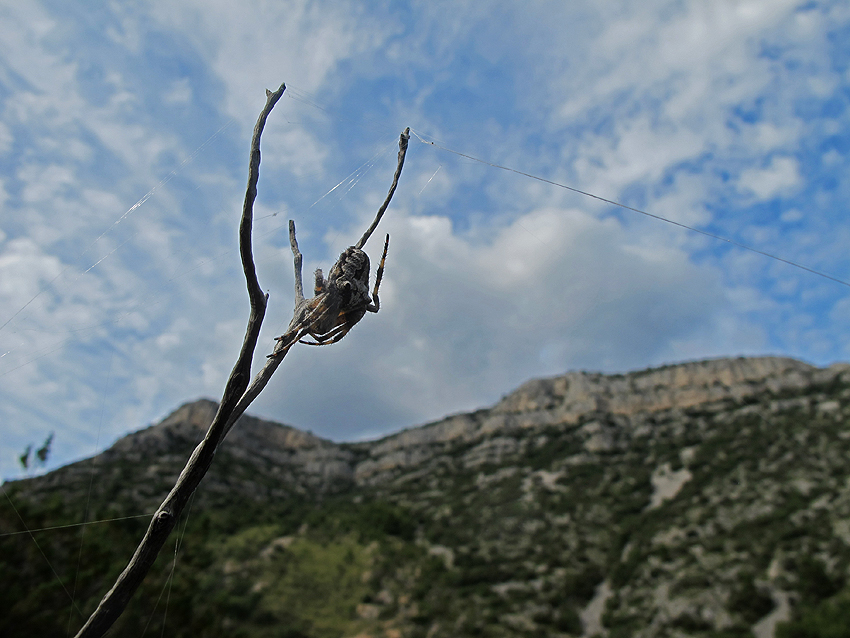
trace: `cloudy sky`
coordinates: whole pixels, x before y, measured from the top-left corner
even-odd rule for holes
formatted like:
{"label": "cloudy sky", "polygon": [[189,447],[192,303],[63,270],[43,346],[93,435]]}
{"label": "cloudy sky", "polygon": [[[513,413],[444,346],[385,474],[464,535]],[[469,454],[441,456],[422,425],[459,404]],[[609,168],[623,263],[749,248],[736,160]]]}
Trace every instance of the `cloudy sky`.
{"label": "cloudy sky", "polygon": [[714,239],[421,143],[426,141],[648,211],[850,281],[850,153],[850,7],[846,2],[661,0],[494,3],[460,0],[416,2],[146,0],[94,3],[75,0],[0,2],[0,477],[20,476],[17,454],[56,431],[50,467],[95,453],[123,434],[160,419],[185,400],[219,396],[241,342],[249,310],[236,242],[251,130],[269,87],[289,86],[265,129],[255,231],[259,278],[271,300],[255,363],[260,364],[292,315],[292,268],[286,222],[295,219],[307,272],[330,265],[362,232],[389,188],[401,129],[414,130],[401,185],[379,232],[366,247],[375,260],[384,230],[392,235],[379,315],[369,315],[340,343],[328,348],[296,347],[251,411],[340,441],[370,437],[494,402],[526,379],[577,369],[620,371],[697,358],[747,354],[783,354],[821,365],[850,358],[850,287]]}

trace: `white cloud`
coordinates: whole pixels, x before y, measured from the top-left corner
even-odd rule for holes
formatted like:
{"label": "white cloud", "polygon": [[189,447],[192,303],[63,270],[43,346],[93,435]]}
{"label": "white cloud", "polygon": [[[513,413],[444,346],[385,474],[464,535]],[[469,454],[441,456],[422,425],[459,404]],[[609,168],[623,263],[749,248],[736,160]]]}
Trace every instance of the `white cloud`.
{"label": "white cloud", "polygon": [[172,82],[170,88],[163,96],[164,102],[168,104],[176,104],[183,105],[190,104],[193,98],[193,94],[189,78],[182,78]]}
{"label": "white cloud", "polygon": [[753,193],[758,199],[765,200],[770,199],[780,194],[792,193],[801,183],[799,163],[794,157],[773,157],[765,168],[755,168],[744,170],[741,174],[739,180],[739,187],[744,191]]}
{"label": "white cloud", "polygon": [[[817,11],[796,11],[797,2],[765,2],[653,3],[621,7],[601,20],[599,31],[588,45],[595,53],[556,80],[551,94],[558,111],[552,123],[558,127],[574,127],[577,121],[585,124],[572,144],[564,145],[563,161],[570,163],[583,189],[615,197],[629,184],[658,182],[674,171],[735,172],[766,161],[774,154],[785,154],[808,133],[802,120],[794,114],[789,98],[794,92],[806,91],[813,80],[821,87],[834,86],[839,78],[825,59],[821,40],[811,35],[825,31],[828,19]],[[796,179],[790,159],[779,159],[758,174],[751,169],[744,177],[755,179],[755,195],[768,198],[778,188],[777,179]],[[808,66],[811,72],[791,81],[786,67],[763,53],[770,46],[785,47],[788,56]],[[751,108],[757,103],[762,112],[754,119],[738,120],[734,109]]]}
{"label": "white cloud", "polygon": [[20,308],[29,302],[33,290],[37,291],[57,277],[63,271],[63,266],[55,256],[44,254],[33,241],[27,238],[19,238],[7,242],[2,248],[0,255],[0,272],[4,273],[0,281],[0,293],[4,298],[3,306],[7,309],[15,309]]}
{"label": "white cloud", "polygon": [[0,155],[6,155],[12,148],[14,138],[8,126],[0,121]]}
{"label": "white cloud", "polygon": [[841,154],[835,149],[831,149],[825,153],[824,153],[821,160],[825,166],[837,166],[842,162],[843,158]]}
{"label": "white cloud", "polygon": [[781,221],[788,223],[793,223],[801,221],[804,218],[804,214],[800,210],[795,208],[796,209],[790,209],[782,213],[780,217]]}
{"label": "white cloud", "polygon": [[187,1],[181,2],[152,2],[151,15],[168,27],[177,29],[190,38],[208,60],[227,88],[225,111],[243,123],[252,125],[263,88],[275,89],[285,80],[308,90],[322,86],[339,61],[367,48],[372,48],[379,44],[380,33],[369,25],[367,15],[347,3],[315,3],[299,0],[284,3],[246,2],[237,6],[229,2]]}

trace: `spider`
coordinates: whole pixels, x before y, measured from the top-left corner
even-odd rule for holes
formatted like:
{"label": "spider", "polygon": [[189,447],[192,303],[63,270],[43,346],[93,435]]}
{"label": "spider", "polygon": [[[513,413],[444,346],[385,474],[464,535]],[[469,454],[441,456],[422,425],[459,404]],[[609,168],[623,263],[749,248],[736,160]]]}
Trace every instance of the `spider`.
{"label": "spider", "polygon": [[[387,234],[371,297],[369,293],[370,259],[362,249],[376,228],[387,208],[397,187],[408,145],[410,129],[406,128],[399,138],[398,163],[388,195],[379,209],[373,222],[356,244],[343,251],[325,279],[321,268],[315,271],[314,296],[308,300],[304,297],[302,279],[302,256],[298,248],[293,220],[289,222],[290,243],[294,258],[295,274],[295,309],[293,317],[285,334],[275,339],[277,343],[269,358],[281,357],[297,342],[312,346],[328,345],[340,341],[368,312],[377,313],[380,307],[378,292],[383,273],[389,242]],[[308,335],[315,341],[304,340]]]}
{"label": "spider", "polygon": [[[329,345],[342,339],[368,312],[377,313],[380,307],[378,291],[382,279],[389,242],[387,233],[382,256],[377,270],[375,283],[370,299],[369,286],[370,259],[360,247],[352,246],[343,251],[325,279],[321,269],[315,270],[314,298],[301,301],[301,308],[296,308],[295,316],[286,333],[274,340],[283,342],[269,357],[277,356],[296,342],[314,346]],[[311,341],[303,339],[308,335],[315,340]],[[291,234],[294,242],[294,226]]]}

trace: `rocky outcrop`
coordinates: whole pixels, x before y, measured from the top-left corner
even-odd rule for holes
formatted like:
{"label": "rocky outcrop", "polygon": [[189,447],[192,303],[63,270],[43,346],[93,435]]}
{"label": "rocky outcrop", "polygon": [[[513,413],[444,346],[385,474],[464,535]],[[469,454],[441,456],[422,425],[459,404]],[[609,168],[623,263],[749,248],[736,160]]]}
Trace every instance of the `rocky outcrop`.
{"label": "rocky outcrop", "polygon": [[702,404],[728,400],[740,401],[765,391],[777,394],[785,390],[796,390],[849,369],[846,364],[823,370],[793,359],[774,357],[719,359],[684,363],[625,374],[607,375],[598,373],[574,372],[555,378],[530,381],[498,403],[493,409],[494,413],[528,414],[546,410],[554,411],[565,421],[576,420],[583,414],[595,411],[627,415],[677,408],[687,408]]}
{"label": "rocky outcrop", "polygon": [[[850,379],[850,364],[839,364],[823,369],[790,358],[761,357],[709,360],[672,365],[625,374],[607,374],[587,372],[572,372],[556,377],[529,381],[497,403],[493,408],[449,417],[434,423],[404,431],[375,442],[367,446],[369,458],[356,465],[355,474],[358,481],[373,483],[387,479],[393,472],[418,465],[440,454],[447,446],[462,442],[467,443],[490,436],[519,429],[551,426],[570,427],[588,415],[599,413],[626,417],[663,411],[742,402],[766,392],[778,396],[815,384],[829,383],[838,378]],[[586,430],[593,439],[587,445],[607,445],[605,432],[592,426]]]}
{"label": "rocky outcrop", "polygon": [[[200,499],[233,500],[247,498],[257,501],[287,498],[294,494],[310,495],[337,491],[352,485],[354,470],[354,453],[344,447],[306,432],[270,421],[244,414],[222,444],[198,494]],[[182,405],[159,423],[125,436],[99,455],[23,482],[25,492],[40,501],[55,493],[71,498],[90,491],[93,502],[105,504],[117,501],[136,504],[142,511],[155,508],[175,482],[193,449],[201,442],[216,412],[217,404],[207,398]],[[98,475],[98,482],[92,483],[93,474]]]}

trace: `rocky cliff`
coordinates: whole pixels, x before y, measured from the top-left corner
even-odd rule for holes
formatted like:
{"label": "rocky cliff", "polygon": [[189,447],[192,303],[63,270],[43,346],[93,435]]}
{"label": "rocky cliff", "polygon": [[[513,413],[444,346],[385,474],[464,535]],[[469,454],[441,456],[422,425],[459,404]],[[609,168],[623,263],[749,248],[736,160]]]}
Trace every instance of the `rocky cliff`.
{"label": "rocky cliff", "polygon": [[[838,364],[823,370],[789,358],[762,357],[699,361],[616,375],[582,372],[571,372],[559,377],[529,381],[490,409],[452,416],[432,424],[410,429],[368,445],[369,459],[360,463],[355,469],[357,480],[371,482],[385,480],[387,472],[420,464],[443,446],[483,439],[497,433],[508,433],[520,429],[571,425],[595,413],[626,417],[706,406],[724,406],[728,402],[740,402],[763,393],[778,394],[832,381],[850,370],[850,364]],[[600,435],[593,439],[601,444],[604,437]],[[485,453],[482,459],[493,457]]]}
{"label": "rocky cliff", "polygon": [[[850,556],[850,366],[842,364],[823,369],[790,359],[765,357],[700,361],[619,375],[579,372],[528,382],[489,409],[453,416],[372,442],[337,444],[286,426],[245,416],[223,444],[194,504],[184,569],[172,584],[183,597],[178,634],[279,636],[608,636],[612,638],[678,636],[850,636],[850,590],[846,589]],[[41,523],[79,519],[84,502],[91,521],[151,510],[167,491],[213,416],[214,402],[200,401],[182,406],[161,423],[125,437],[100,456],[41,477],[4,486],[29,520]],[[2,564],[30,575],[41,595],[1,592],[20,628],[22,610],[48,608],[57,588],[52,574],[12,560]],[[131,553],[137,526],[109,544],[119,565]],[[94,569],[82,605],[95,604],[106,579]],[[19,559],[40,560],[29,539],[10,535]],[[55,552],[73,564],[74,548],[57,541]],[[16,530],[20,520],[3,511],[1,529]]]}

